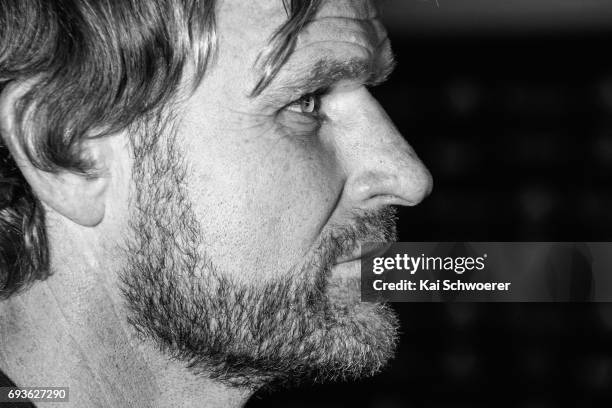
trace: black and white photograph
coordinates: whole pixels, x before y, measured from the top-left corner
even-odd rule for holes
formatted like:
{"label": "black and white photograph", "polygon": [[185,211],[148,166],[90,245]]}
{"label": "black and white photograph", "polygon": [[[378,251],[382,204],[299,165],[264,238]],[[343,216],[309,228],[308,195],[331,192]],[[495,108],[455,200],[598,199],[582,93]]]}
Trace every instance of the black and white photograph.
{"label": "black and white photograph", "polygon": [[612,406],[612,57],[612,0],[0,0],[0,408],[83,408],[310,408],[603,408]]}

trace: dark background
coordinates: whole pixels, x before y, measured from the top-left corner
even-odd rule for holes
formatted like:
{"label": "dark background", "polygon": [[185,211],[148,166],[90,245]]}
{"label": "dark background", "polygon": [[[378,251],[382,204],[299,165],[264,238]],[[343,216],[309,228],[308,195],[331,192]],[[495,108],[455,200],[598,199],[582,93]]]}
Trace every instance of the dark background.
{"label": "dark background", "polygon": [[[609,55],[612,50],[612,0],[419,0],[395,0],[384,3],[384,16],[399,65],[389,82],[373,92],[434,175],[434,192],[419,207],[400,210],[400,241],[612,241],[612,66]],[[356,383],[307,386],[274,392],[260,392],[253,397],[247,407],[360,407],[383,408],[408,407],[612,407],[612,304],[403,304],[393,305],[400,314],[403,334],[398,354],[384,374]]]}

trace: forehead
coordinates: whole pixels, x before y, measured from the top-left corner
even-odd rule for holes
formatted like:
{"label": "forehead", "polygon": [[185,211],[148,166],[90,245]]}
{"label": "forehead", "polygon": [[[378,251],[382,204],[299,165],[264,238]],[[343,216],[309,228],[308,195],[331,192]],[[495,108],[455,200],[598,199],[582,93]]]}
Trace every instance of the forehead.
{"label": "forehead", "polygon": [[[235,112],[257,112],[270,108],[269,98],[250,98],[251,93],[262,77],[262,72],[257,63],[258,57],[269,44],[270,39],[276,30],[289,20],[282,0],[260,0],[249,2],[242,0],[222,0],[216,8],[218,49],[214,64],[208,69],[195,97],[199,105],[205,104],[221,111],[229,109]],[[266,92],[275,92],[277,88],[291,82],[302,73],[313,70],[321,59],[331,59],[343,61],[358,59],[368,59],[375,55],[375,45],[381,43],[386,36],[384,29],[376,17],[377,10],[370,0],[322,0],[313,20],[300,31],[295,50],[276,75]],[[388,44],[380,49],[389,49]]]}
{"label": "forehead", "polygon": [[[383,26],[377,19],[377,9],[370,0],[322,0],[314,19],[300,31],[296,48],[298,51],[313,47],[320,48],[319,52],[336,49],[342,43],[368,48],[376,47],[386,36]],[[224,0],[218,7],[219,51],[227,57],[241,60],[241,67],[252,68],[259,53],[266,47],[271,36],[288,18],[282,0],[260,0],[252,2],[241,0]]]}
{"label": "forehead", "polygon": [[336,17],[360,19],[367,19],[376,17],[377,13],[377,10],[372,1],[368,0],[323,0],[319,10],[318,17]]}
{"label": "forehead", "polygon": [[[240,27],[249,29],[255,27],[265,28],[271,25],[277,26],[286,20],[287,14],[284,7],[283,0],[259,0],[251,2],[246,2],[243,0],[223,0],[219,5],[218,10],[220,15],[232,16],[241,22]],[[336,17],[358,19],[366,19],[375,17],[377,12],[376,8],[371,0],[321,0],[321,4],[318,9],[317,17]]]}
{"label": "forehead", "polygon": [[376,46],[386,35],[384,28],[378,19],[377,10],[370,1],[326,1],[322,5],[312,22],[303,31],[300,36],[301,45],[315,42],[335,40],[339,41],[354,42],[362,46]]}
{"label": "forehead", "polygon": [[367,58],[386,40],[386,32],[378,17],[376,9],[370,1],[335,1],[331,0],[323,3],[312,22],[301,31],[296,48],[296,58],[307,58],[313,54],[318,58],[333,58],[340,59],[360,57]]}

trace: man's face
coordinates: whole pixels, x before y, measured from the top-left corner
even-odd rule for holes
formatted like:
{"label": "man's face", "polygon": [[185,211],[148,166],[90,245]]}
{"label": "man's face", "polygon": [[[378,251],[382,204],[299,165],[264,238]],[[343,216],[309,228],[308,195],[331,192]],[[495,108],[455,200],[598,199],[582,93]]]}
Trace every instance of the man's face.
{"label": "man's face", "polygon": [[[203,228],[207,252],[221,270],[235,271],[235,278],[243,282],[262,282],[274,275],[279,276],[297,264],[317,239],[323,227],[331,223],[347,223],[359,210],[374,210],[389,204],[417,204],[430,188],[428,173],[378,104],[364,86],[365,77],[343,80],[341,74],[328,84],[330,89],[303,89],[301,79],[313,74],[322,60],[336,65],[349,61],[380,66],[383,71],[391,61],[390,46],[381,24],[374,16],[375,10],[362,1],[325,1],[316,20],[303,30],[296,50],[277,78],[259,98],[248,97],[260,74],[252,68],[259,53],[266,45],[270,34],[288,18],[279,0],[249,3],[234,1],[223,2],[219,11],[219,59],[187,105],[179,132],[178,143],[190,168],[185,183],[195,213]],[[322,92],[319,100],[315,97],[300,104],[297,100],[309,92]]]}
{"label": "man's face", "polygon": [[132,324],[176,357],[188,361],[195,370],[226,380],[249,384],[249,377],[262,379],[309,374],[333,378],[358,376],[376,371],[391,354],[396,337],[394,315],[382,305],[359,303],[358,242],[394,239],[390,205],[416,205],[431,188],[430,175],[366,88],[390,70],[392,59],[387,36],[370,3],[358,1],[324,1],[314,20],[301,31],[296,50],[271,84],[258,97],[250,95],[261,73],[252,67],[274,31],[287,20],[280,0],[249,2],[227,0],[218,7],[219,55],[195,93],[182,103],[172,126],[167,126],[156,148],[134,164],[135,196],[127,266],[123,272],[124,290],[133,313]]}

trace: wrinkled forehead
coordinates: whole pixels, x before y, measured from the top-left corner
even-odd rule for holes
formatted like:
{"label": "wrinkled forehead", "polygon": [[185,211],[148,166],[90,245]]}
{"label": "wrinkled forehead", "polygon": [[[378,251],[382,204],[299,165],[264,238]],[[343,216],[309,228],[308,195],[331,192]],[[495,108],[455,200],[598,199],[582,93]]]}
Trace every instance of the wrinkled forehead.
{"label": "wrinkled forehead", "polygon": [[298,41],[297,49],[307,47],[318,44],[323,46],[327,43],[338,43],[343,42],[360,46],[366,49],[376,49],[386,38],[386,31],[378,18],[377,9],[372,1],[364,0],[353,1],[349,0],[328,0],[323,1],[319,10],[311,22],[301,32]]}
{"label": "wrinkled forehead", "polygon": [[334,17],[358,19],[371,19],[377,17],[377,10],[373,2],[369,0],[324,0],[319,9],[318,17]]}
{"label": "wrinkled forehead", "polygon": [[[232,36],[238,36],[245,40],[245,43],[265,43],[276,30],[287,21],[288,17],[283,0],[261,0],[250,2],[242,0],[224,0],[219,5],[219,26],[232,27]],[[342,35],[346,28],[362,23],[372,22],[377,16],[377,9],[372,0],[322,0],[314,18],[307,28],[300,33],[300,41],[316,40],[316,31],[320,29],[325,36],[334,38],[338,35]],[[378,24],[377,31],[370,33],[380,36],[385,34],[382,25]]]}
{"label": "wrinkled forehead", "polygon": [[[300,27],[295,48],[278,73],[273,75],[276,80],[292,75],[297,70],[312,70],[319,59],[330,58],[337,60],[348,60],[355,59],[370,60],[384,48],[388,48],[386,33],[377,16],[377,9],[371,0],[322,0],[313,16],[304,27]],[[270,49],[270,39],[279,28],[288,22],[289,17],[283,0],[260,0],[252,2],[241,0],[224,0],[218,6],[219,47],[218,66],[222,72],[222,80],[224,84],[221,90],[225,95],[238,88],[251,92],[263,75],[256,63],[264,50]],[[384,42],[386,47],[379,47]]]}
{"label": "wrinkled forehead", "polygon": [[[321,17],[338,17],[360,19],[366,19],[375,17],[377,13],[377,8],[372,0],[321,0],[317,15]],[[251,12],[262,13],[262,17],[267,19],[272,18],[286,18],[286,13],[283,0],[259,0],[246,5],[244,4],[243,0],[225,0],[233,3],[229,6],[234,6],[243,10]]]}

